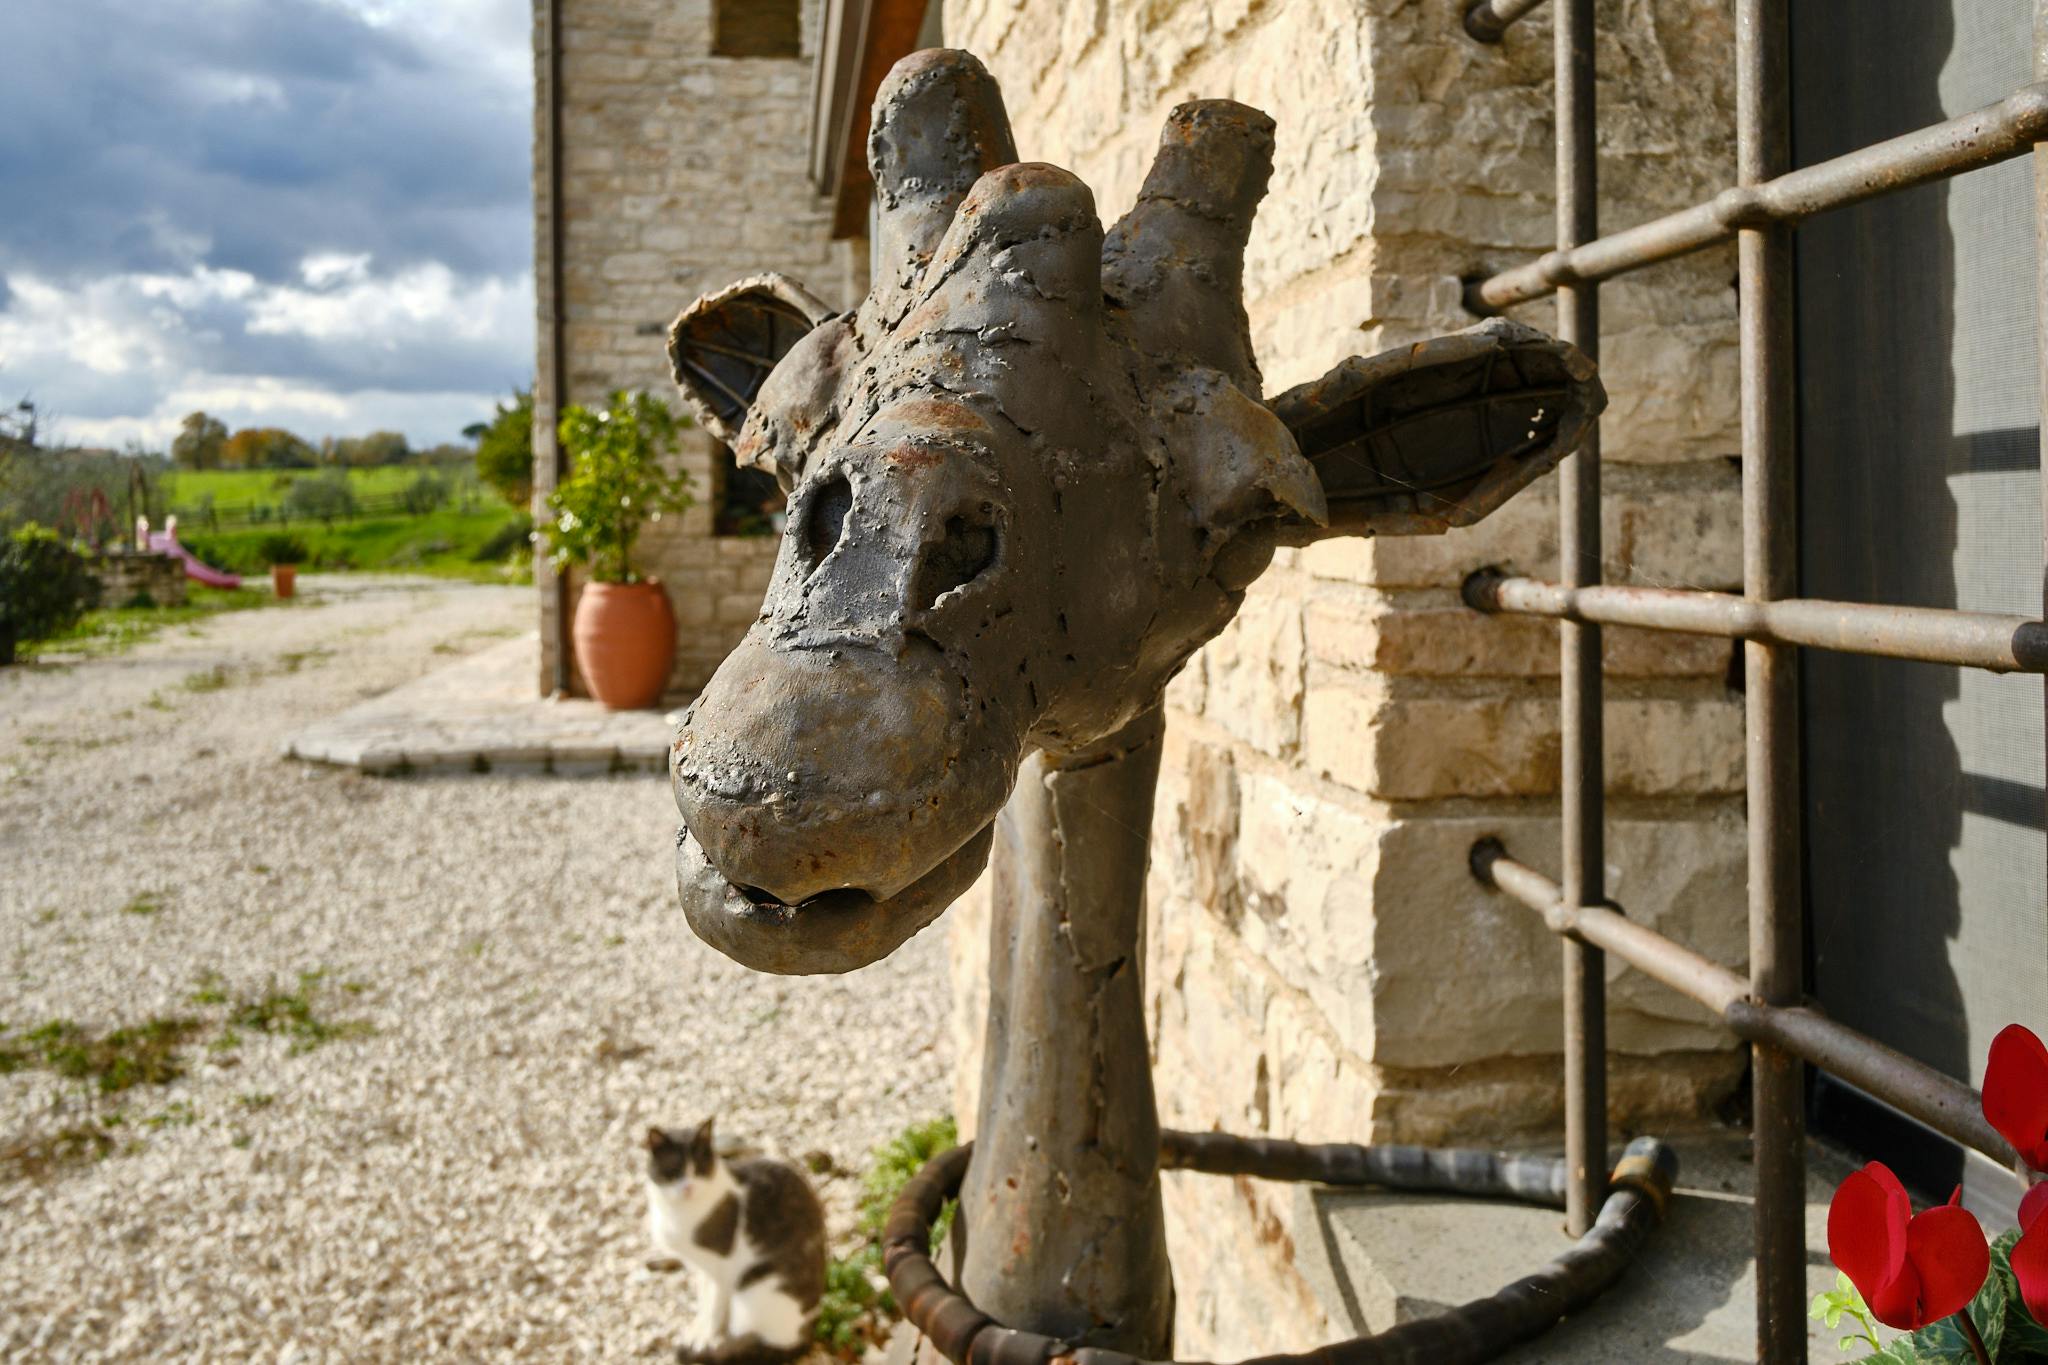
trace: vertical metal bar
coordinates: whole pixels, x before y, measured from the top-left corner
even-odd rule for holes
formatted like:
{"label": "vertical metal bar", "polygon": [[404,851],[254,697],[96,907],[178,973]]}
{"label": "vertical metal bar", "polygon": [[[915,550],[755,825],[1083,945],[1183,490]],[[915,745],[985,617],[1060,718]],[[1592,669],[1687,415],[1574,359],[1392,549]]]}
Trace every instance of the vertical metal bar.
{"label": "vertical metal bar", "polygon": [[[2034,150],[2034,166],[2036,201],[2037,331],[2038,362],[2040,369],[2040,402],[2038,416],[2040,427],[2040,471],[2044,519],[2044,555],[2043,588],[2044,619],[2048,619],[2048,143],[2037,143]],[[2033,69],[2036,82],[2048,79],[2048,0],[2037,0],[2035,11]],[[2044,707],[2048,707],[2048,679],[2044,679]]]}
{"label": "vertical metal bar", "polygon": [[[567,400],[566,309],[564,278],[565,226],[562,155],[562,6],[567,0],[535,0],[538,35],[545,46],[538,56],[540,157],[543,163],[535,192],[545,197],[545,231],[536,242],[536,281],[540,318],[533,412],[534,487],[532,509],[538,521],[545,513],[545,500],[566,472],[555,428],[560,409]],[[534,555],[533,570],[553,659],[542,686],[555,693],[568,693],[571,682],[571,618],[568,574],[554,571],[546,556]]]}
{"label": "vertical metal bar", "polygon": [[[1563,897],[1568,905],[1598,905],[1605,899],[1602,645],[1600,626],[1566,621],[1560,624],[1561,673]],[[1590,1229],[1607,1192],[1604,952],[1567,940],[1563,946],[1564,1048],[1568,1231],[1578,1237]],[[1555,27],[1557,238],[1562,250],[1597,238],[1596,114],[1594,0],[1560,0]],[[1577,453],[1565,462],[1560,481],[1560,568],[1566,587],[1590,586],[1601,581],[1601,453],[1597,425]],[[1599,336],[1597,283],[1558,290],[1558,334],[1597,361]]]}
{"label": "vertical metal bar", "polygon": [[[1745,593],[1754,600],[1771,600],[1795,594],[1797,545],[1789,228],[1773,225],[1742,229],[1738,238]],[[1747,732],[1749,925],[1752,992],[1767,1005],[1796,1006],[1803,992],[1796,652],[1786,646],[1750,641],[1745,646]],[[1758,1360],[1776,1365],[1806,1361],[1803,1066],[1796,1057],[1774,1046],[1752,1046],[1758,1283]],[[1740,185],[1753,185],[1789,170],[1787,0],[1737,0],[1737,170]]]}

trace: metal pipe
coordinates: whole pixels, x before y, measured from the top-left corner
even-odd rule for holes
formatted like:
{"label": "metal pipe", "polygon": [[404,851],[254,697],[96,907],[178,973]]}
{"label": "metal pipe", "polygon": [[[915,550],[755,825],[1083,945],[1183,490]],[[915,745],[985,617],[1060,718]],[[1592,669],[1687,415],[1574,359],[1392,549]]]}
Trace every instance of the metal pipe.
{"label": "metal pipe", "polygon": [[[1246,1365],[1482,1365],[1588,1304],[1622,1273],[1667,1210],[1678,1168],[1676,1153],[1655,1138],[1633,1140],[1603,1188],[1603,1206],[1593,1229],[1548,1264],[1493,1295],[1395,1325],[1382,1333],[1341,1341],[1301,1354],[1259,1356]],[[1564,1162],[1468,1150],[1297,1143],[1278,1139],[1165,1131],[1157,1156],[1161,1166],[1205,1173],[1350,1186],[1446,1191],[1555,1204],[1565,1182]],[[883,1261],[890,1285],[907,1320],[934,1352],[957,1365],[1164,1365],[1168,1363],[1007,1326],[944,1280],[929,1252],[932,1223],[973,1172],[972,1143],[934,1157],[905,1186],[888,1212],[882,1235]]]}
{"label": "metal pipe", "polygon": [[2018,616],[1794,598],[1758,601],[1723,593],[1619,586],[1576,587],[1482,570],[1467,579],[1463,591],[1466,602],[1477,610],[1585,621],[1985,669],[1994,672],[2048,672],[2048,624]]}
{"label": "metal pipe", "polygon": [[[1759,603],[1795,595],[1797,550],[1790,229],[1782,221],[1742,226],[1738,238],[1744,596]],[[1797,720],[1797,655],[1787,646],[1751,640],[1744,645],[1745,676],[1750,972],[1752,993],[1763,1006],[1792,1006],[1803,1002],[1803,922]],[[1806,1351],[1804,1074],[1800,1058],[1780,1045],[1752,1045],[1758,1358],[1770,1365],[1804,1365]],[[1787,172],[1790,157],[1787,0],[1737,0],[1737,179],[1740,186],[1756,187]]]}
{"label": "metal pipe", "polygon": [[[1600,627],[1568,620],[1560,625],[1562,867],[1565,897],[1573,905],[1599,904],[1605,896],[1602,648]],[[1563,955],[1565,1158],[1568,1170],[1567,1231],[1581,1237],[1592,1226],[1606,1193],[1605,973],[1603,953],[1583,942],[1565,941]],[[1594,0],[1560,0],[1555,16],[1556,230],[1560,250],[1598,238]],[[1598,584],[1601,571],[1601,456],[1597,421],[1560,475],[1559,543],[1564,580],[1573,587]],[[1564,287],[1558,291],[1558,335],[1597,362],[1599,334],[1598,285]]]}
{"label": "metal pipe", "polygon": [[[545,500],[567,470],[555,427],[567,390],[565,271],[563,267],[566,245],[562,144],[562,0],[534,0],[541,10],[539,27],[546,49],[536,58],[541,85],[540,156],[545,168],[538,180],[539,192],[545,196],[547,231],[537,244],[537,291],[542,313],[538,330],[539,351],[533,407],[534,486],[530,508],[538,522],[545,512]],[[547,683],[554,694],[568,694],[572,683],[571,598],[568,572],[555,569],[545,556],[535,555],[533,573],[544,608],[551,608],[550,637],[552,660]]]}
{"label": "metal pipe", "polygon": [[1541,914],[1551,931],[1598,945],[1659,983],[1713,1011],[1739,1038],[1789,1051],[1897,1109],[1936,1132],[2010,1167],[2017,1154],[1983,1118],[1979,1093],[1951,1077],[1891,1049],[1802,1004],[1783,1008],[1758,1004],[1742,976],[1624,916],[1611,907],[1570,907],[1556,883],[1509,857],[1496,839],[1475,843],[1470,856],[1474,876]]}
{"label": "metal pipe", "polygon": [[1469,36],[1482,43],[1497,43],[1501,41],[1508,27],[1543,4],[1545,0],[1474,0],[1464,11],[1463,26]]}
{"label": "metal pipe", "polygon": [[[2034,152],[2037,324],[2037,359],[2040,367],[2037,418],[2039,429],[2039,465],[2044,521],[2043,615],[2048,618],[2048,145],[2036,145]],[[2037,0],[2034,19],[2033,72],[2038,86],[2048,83],[2048,0]],[[2048,706],[2048,682],[2044,682],[2044,706]]]}
{"label": "metal pipe", "polygon": [[1812,215],[2018,157],[2048,135],[2048,79],[2040,79],[2003,100],[1979,110],[1808,167],[1723,191],[1712,200],[1575,248],[1549,252],[1535,260],[1468,285],[1465,303],[1482,315],[1545,296],[1565,284],[1602,280],[1728,241],[1741,229],[1797,222]]}

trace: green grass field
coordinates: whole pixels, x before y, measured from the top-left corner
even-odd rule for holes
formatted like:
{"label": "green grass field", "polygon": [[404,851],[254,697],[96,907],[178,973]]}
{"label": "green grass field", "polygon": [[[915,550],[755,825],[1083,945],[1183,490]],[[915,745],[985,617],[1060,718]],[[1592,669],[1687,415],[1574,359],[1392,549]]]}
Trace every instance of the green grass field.
{"label": "green grass field", "polygon": [[[305,542],[310,555],[302,566],[309,570],[369,570],[424,573],[487,582],[530,582],[530,567],[525,553],[527,526],[525,515],[490,499],[467,511],[452,506],[421,516],[380,517],[336,522],[332,527],[298,521],[288,529]],[[251,575],[268,571],[259,547],[278,527],[260,527],[212,533],[180,526],[180,541],[204,562],[228,571]]]}
{"label": "green grass field", "polygon": [[[223,516],[255,506],[276,506],[294,481],[327,471],[313,470],[178,470],[164,477],[164,490],[167,503],[174,509],[195,507],[210,493],[215,510]],[[418,476],[429,468],[456,488],[458,497],[465,486],[476,487],[474,471],[466,465],[441,466],[391,465],[347,470],[351,490],[359,497],[396,494],[406,490]]]}

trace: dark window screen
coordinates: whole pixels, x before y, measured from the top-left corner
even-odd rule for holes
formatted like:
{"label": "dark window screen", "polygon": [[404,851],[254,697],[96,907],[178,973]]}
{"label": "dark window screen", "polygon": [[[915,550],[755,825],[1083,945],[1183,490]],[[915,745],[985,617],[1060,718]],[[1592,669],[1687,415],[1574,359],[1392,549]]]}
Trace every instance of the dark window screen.
{"label": "dark window screen", "polygon": [[801,56],[801,0],[713,0],[713,56],[768,58],[795,58]]}
{"label": "dark window screen", "polygon": [[[1796,234],[1802,591],[1806,596],[2040,616],[2043,585],[2031,158],[1815,218]],[[2048,1036],[2048,922],[2045,918],[2042,679],[1807,651],[1803,658],[1806,872],[1813,985],[1828,1013],[1954,1076],[1979,1083],[1988,1041],[2005,1022],[2022,1021]],[[2030,0],[1802,0],[1793,6],[1794,161],[1806,165],[1994,102],[2030,79]],[[1825,1080],[1815,1092],[1817,1122],[1946,1194],[1963,1161]],[[1991,1213],[2003,1198],[1972,1166],[1972,1197]]]}

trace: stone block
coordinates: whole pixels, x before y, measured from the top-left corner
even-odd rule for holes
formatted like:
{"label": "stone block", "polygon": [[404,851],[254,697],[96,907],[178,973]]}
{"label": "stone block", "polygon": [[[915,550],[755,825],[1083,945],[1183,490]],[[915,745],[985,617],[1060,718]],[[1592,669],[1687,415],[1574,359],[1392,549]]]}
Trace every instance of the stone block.
{"label": "stone block", "polygon": [[[1382,678],[1362,674],[1348,679],[1334,674],[1308,688],[1303,709],[1304,759],[1310,770],[1379,799],[1412,801],[1456,797],[1548,796],[1556,794],[1560,778],[1561,740],[1556,693],[1468,693],[1416,696]],[[1614,795],[1660,796],[1734,792],[1742,790],[1743,712],[1740,700],[1715,683],[1681,685],[1668,695],[1608,697],[1606,707],[1607,790]]]}
{"label": "stone block", "polygon": [[[1560,651],[1557,622],[1540,618],[1483,614],[1461,604],[1430,602],[1412,606],[1386,597],[1346,590],[1330,590],[1311,599],[1304,609],[1304,630],[1310,661],[1410,677],[1556,677],[1559,671]],[[1604,672],[1609,678],[1720,677],[1726,674],[1732,646],[1729,640],[1612,626],[1602,629]]]}

